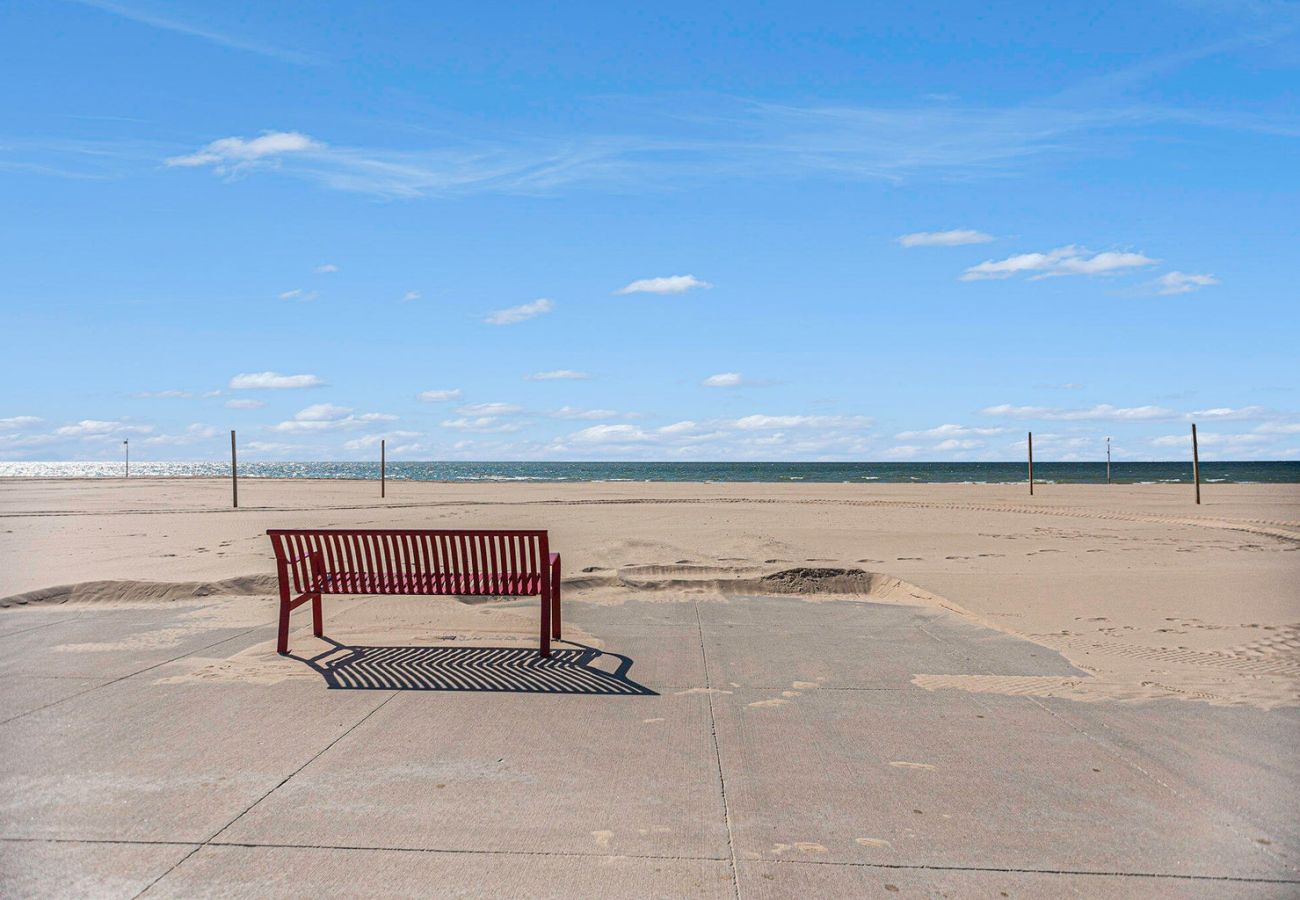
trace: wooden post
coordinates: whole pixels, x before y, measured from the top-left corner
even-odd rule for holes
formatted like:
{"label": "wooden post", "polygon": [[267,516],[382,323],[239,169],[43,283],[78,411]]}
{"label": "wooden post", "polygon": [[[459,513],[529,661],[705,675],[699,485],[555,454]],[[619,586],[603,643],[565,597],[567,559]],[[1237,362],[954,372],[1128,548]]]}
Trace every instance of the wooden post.
{"label": "wooden post", "polygon": [[386,457],[385,440],[381,438],[381,498],[385,497],[386,493]]}
{"label": "wooden post", "polygon": [[231,444],[231,466],[232,488],[232,500],[233,508],[238,508],[237,469],[236,442],[236,432],[232,429],[230,434]]}
{"label": "wooden post", "polygon": [[1107,437],[1106,442],[1107,462],[1107,466],[1106,470],[1107,474],[1107,485],[1112,484],[1111,469],[1111,439]]}
{"label": "wooden post", "polygon": [[1195,501],[1197,505],[1201,505],[1201,500],[1199,470],[1199,463],[1197,429],[1196,424],[1192,423],[1191,429],[1193,456],[1193,471],[1195,487]]}
{"label": "wooden post", "polygon": [[125,459],[125,470],[124,477],[129,478],[129,440],[123,440]]}
{"label": "wooden post", "polygon": [[1032,430],[1028,434],[1028,470],[1029,492],[1032,497],[1034,491],[1033,458]]}

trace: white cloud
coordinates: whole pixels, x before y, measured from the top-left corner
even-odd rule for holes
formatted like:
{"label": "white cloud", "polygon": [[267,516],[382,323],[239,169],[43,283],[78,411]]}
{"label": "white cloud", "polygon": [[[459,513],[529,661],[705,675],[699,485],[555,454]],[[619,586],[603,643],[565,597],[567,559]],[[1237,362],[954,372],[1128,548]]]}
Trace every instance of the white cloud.
{"label": "white cloud", "polygon": [[339,272],[339,266],[328,263],[315,267],[314,272],[318,274],[329,274]]}
{"label": "white cloud", "polygon": [[302,289],[293,289],[279,294],[277,299],[284,300],[297,300],[301,302],[309,302],[319,298],[319,292],[315,291],[305,291]]}
{"label": "white cloud", "polygon": [[1193,292],[1208,286],[1218,285],[1220,283],[1216,277],[1211,274],[1194,274],[1177,271],[1171,271],[1157,278],[1155,283],[1158,287],[1158,293],[1165,295],[1173,295]]}
{"label": "white cloud", "polygon": [[285,433],[304,432],[315,432],[350,429],[381,421],[392,421],[397,419],[395,415],[378,413],[353,414],[353,409],[326,403],[309,405],[296,413],[292,420],[284,421],[270,427],[273,431]]}
{"label": "white cloud", "polygon": [[484,403],[468,404],[458,407],[457,412],[470,416],[496,416],[515,415],[523,412],[523,408],[518,405],[500,402],[488,402]]}
{"label": "white cloud", "polygon": [[169,389],[151,392],[138,392],[133,396],[144,399],[152,398],[175,399],[187,399],[193,396],[192,392],[180,390]]}
{"label": "white cloud", "polygon": [[552,411],[548,415],[553,418],[570,420],[581,419],[593,420],[615,418],[620,415],[617,411],[606,409],[587,409],[570,406],[565,406]]}
{"label": "white cloud", "polygon": [[737,419],[724,424],[740,430],[764,430],[790,428],[851,428],[860,429],[870,427],[872,423],[871,418],[859,416],[838,416],[792,415],[777,416],[756,414]]}
{"label": "white cloud", "polygon": [[147,445],[173,445],[180,446],[194,444],[213,439],[220,433],[218,429],[209,425],[196,423],[188,426],[184,432],[179,434],[165,433],[151,436],[144,439],[143,443]]}
{"label": "white cloud", "polygon": [[1003,433],[1008,429],[1001,427],[974,427],[955,424],[946,424],[925,430],[900,432],[895,436],[901,440],[910,440],[930,438],[961,438],[973,436],[991,436]]}
{"label": "white cloud", "polygon": [[241,444],[239,448],[241,452],[246,451],[260,452],[276,454],[281,454],[294,451],[300,449],[297,445],[275,442],[252,441]]}
{"label": "white cloud", "polygon": [[223,405],[228,408],[233,409],[257,409],[266,406],[265,402],[260,400],[249,398],[237,398],[226,401]]}
{"label": "white cloud", "polygon": [[922,448],[914,445],[898,445],[885,450],[882,455],[888,459],[910,459],[914,458],[922,452]]}
{"label": "white cloud", "polygon": [[638,293],[669,294],[679,294],[694,289],[707,289],[714,286],[689,274],[639,279],[634,281],[616,291],[617,296]]}
{"label": "white cloud", "polygon": [[266,372],[238,374],[231,379],[228,388],[236,390],[259,389],[296,389],[317,387],[323,385],[323,381],[317,376],[313,374],[306,374],[284,375],[271,371]]}
{"label": "white cloud", "polygon": [[918,232],[902,235],[896,239],[900,245],[906,248],[922,246],[956,246],[985,243],[995,240],[993,236],[979,231],[967,229],[955,229],[946,231],[924,232]]}
{"label": "white cloud", "polygon": [[412,302],[421,298],[421,292],[412,290],[405,293],[402,298],[402,302]]}
{"label": "white cloud", "polygon": [[29,427],[43,422],[42,418],[31,416],[13,416],[15,417],[0,418],[0,429],[20,429]]}
{"label": "white cloud", "polygon": [[[343,445],[344,449],[354,451],[379,447],[381,441],[390,441],[421,436],[418,432],[398,430],[383,433],[367,435],[346,441]],[[390,448],[395,452],[400,448],[396,447]]]}
{"label": "white cloud", "polygon": [[1256,427],[1253,431],[1263,434],[1273,434],[1277,435],[1290,434],[1300,434],[1300,423],[1294,422],[1269,422]]}
{"label": "white cloud", "polygon": [[[1267,436],[1260,434],[1228,434],[1198,431],[1198,442],[1200,446],[1226,449],[1249,448],[1267,441]],[[1190,433],[1156,437],[1150,441],[1152,445],[1160,447],[1187,447],[1190,454],[1191,442]]]}
{"label": "white cloud", "polygon": [[55,434],[62,437],[84,438],[138,434],[149,434],[154,430],[152,426],[140,425],[132,425],[119,421],[86,420],[60,427],[55,430]]}
{"label": "white cloud", "polygon": [[569,440],[587,444],[615,444],[644,442],[650,439],[650,435],[637,426],[625,424],[616,424],[612,425],[595,425],[579,431],[569,436]]}
{"label": "white cloud", "polygon": [[1116,274],[1155,264],[1159,261],[1139,253],[1110,251],[1095,253],[1079,246],[1070,245],[1042,253],[1028,253],[1015,255],[999,260],[989,260],[966,269],[960,277],[963,281],[1009,278],[1019,274],[1030,274],[1032,280],[1058,276],[1076,275],[1095,276]]}
{"label": "white cloud", "polygon": [[540,298],[532,302],[493,312],[484,319],[487,324],[500,325],[506,325],[518,323],[552,311],[555,305],[550,299]]}
{"label": "white cloud", "polygon": [[658,428],[659,433],[667,435],[683,435],[692,433],[698,430],[698,426],[696,422],[688,420],[684,420]]}
{"label": "white cloud", "polygon": [[491,416],[479,416],[475,417],[463,417],[449,420],[445,420],[440,423],[442,427],[451,429],[485,433],[504,432],[511,432],[519,430],[522,426],[516,422],[503,422],[499,417]]}
{"label": "white cloud", "polygon": [[571,380],[586,380],[591,378],[590,374],[585,372],[565,369],[533,373],[525,376],[525,380],[534,381]]}
{"label": "white cloud", "polygon": [[1187,417],[1193,419],[1231,420],[1254,419],[1266,418],[1269,414],[1268,410],[1261,406],[1254,405],[1239,408],[1225,407],[1217,407],[1189,412]]}
{"label": "white cloud", "polygon": [[1120,408],[1107,404],[1100,404],[1089,408],[1073,409],[1037,406],[1017,406],[1003,404],[979,410],[984,415],[1017,418],[1030,418],[1067,421],[1152,421],[1179,418],[1179,414],[1173,410],[1153,405],[1127,408]]}
{"label": "white cloud", "polygon": [[419,400],[426,402],[445,402],[459,399],[463,393],[461,389],[435,389],[424,391],[417,395]]}
{"label": "white cloud", "polygon": [[743,383],[743,379],[740,373],[731,372],[715,374],[704,379],[701,384],[707,387],[734,387],[739,386]]}
{"label": "white cloud", "polygon": [[219,173],[231,172],[288,154],[299,153],[324,149],[324,145],[301,133],[271,131],[254,138],[229,137],[213,141],[194,153],[165,159],[164,164],[171,167],[194,167],[211,166]]}

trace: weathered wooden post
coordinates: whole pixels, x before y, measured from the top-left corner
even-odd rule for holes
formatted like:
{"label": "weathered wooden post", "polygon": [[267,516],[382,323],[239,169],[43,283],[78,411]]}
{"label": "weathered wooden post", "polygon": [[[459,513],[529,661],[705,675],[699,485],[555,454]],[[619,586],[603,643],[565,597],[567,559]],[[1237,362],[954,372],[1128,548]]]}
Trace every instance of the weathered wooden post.
{"label": "weathered wooden post", "polygon": [[385,439],[381,439],[381,498],[384,498],[386,494],[386,456]]}
{"label": "weathered wooden post", "polygon": [[1032,430],[1028,434],[1028,469],[1029,491],[1031,497],[1034,493],[1033,457]]}
{"label": "weathered wooden post", "polygon": [[125,460],[125,468],[124,477],[129,478],[129,440],[125,439],[123,441]]}
{"label": "weathered wooden post", "polygon": [[232,488],[232,508],[238,508],[237,471],[236,440],[236,433],[233,428],[230,433],[231,445],[231,466]]}
{"label": "weathered wooden post", "polygon": [[1197,436],[1197,426],[1192,422],[1191,429],[1193,456],[1193,471],[1195,487],[1195,501],[1197,505],[1201,504],[1199,469],[1198,441]]}
{"label": "weathered wooden post", "polygon": [[1106,441],[1107,464],[1106,473],[1107,485],[1112,484],[1111,469],[1111,438],[1107,436]]}

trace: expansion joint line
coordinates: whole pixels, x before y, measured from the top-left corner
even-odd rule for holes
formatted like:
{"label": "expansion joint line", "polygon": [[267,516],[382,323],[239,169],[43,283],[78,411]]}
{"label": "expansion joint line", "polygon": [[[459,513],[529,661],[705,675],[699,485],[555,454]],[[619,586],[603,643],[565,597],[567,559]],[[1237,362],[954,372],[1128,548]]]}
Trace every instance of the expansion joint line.
{"label": "expansion joint line", "polygon": [[710,720],[710,734],[713,746],[718,775],[728,842],[729,862],[732,874],[733,889],[737,900],[740,898],[740,889],[738,867],[734,843],[733,829],[717,733],[713,699],[713,693],[698,601],[694,604],[705,678],[706,695]]}
{"label": "expansion joint line", "polygon": [[322,748],[215,832],[196,846],[188,853],[147,885],[135,895],[134,900],[149,892],[152,888],[203,848],[212,844],[219,837],[253,809],[281,787],[351,733],[398,695],[401,691],[394,690],[383,700],[352,725]]}

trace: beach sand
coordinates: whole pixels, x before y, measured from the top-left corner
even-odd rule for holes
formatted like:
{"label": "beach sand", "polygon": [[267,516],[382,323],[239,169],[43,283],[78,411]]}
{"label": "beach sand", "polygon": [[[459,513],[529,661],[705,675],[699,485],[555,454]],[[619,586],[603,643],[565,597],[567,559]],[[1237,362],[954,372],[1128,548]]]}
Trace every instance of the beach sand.
{"label": "beach sand", "polygon": [[[244,479],[240,485],[241,509],[232,510],[227,480],[17,480],[0,484],[0,607],[136,603],[230,596],[230,616],[263,619],[275,585],[267,527],[426,527],[547,528],[565,563],[565,598],[612,606],[632,600],[670,603],[709,597],[793,594],[809,602],[848,597],[936,608],[1059,652],[1088,676],[1037,677],[916,671],[913,683],[927,689],[1142,703],[1160,698],[1264,708],[1300,705],[1300,485],[1217,485],[1204,487],[1205,505],[1194,506],[1190,485],[1040,485],[1032,498],[1024,485],[585,483],[572,484],[390,482],[385,500],[374,482]],[[518,641],[532,640],[532,619],[497,609],[445,606],[442,613],[403,625],[400,613],[382,623],[393,644],[458,630],[462,637],[515,630]],[[264,677],[267,662],[263,648],[248,677]]]}

